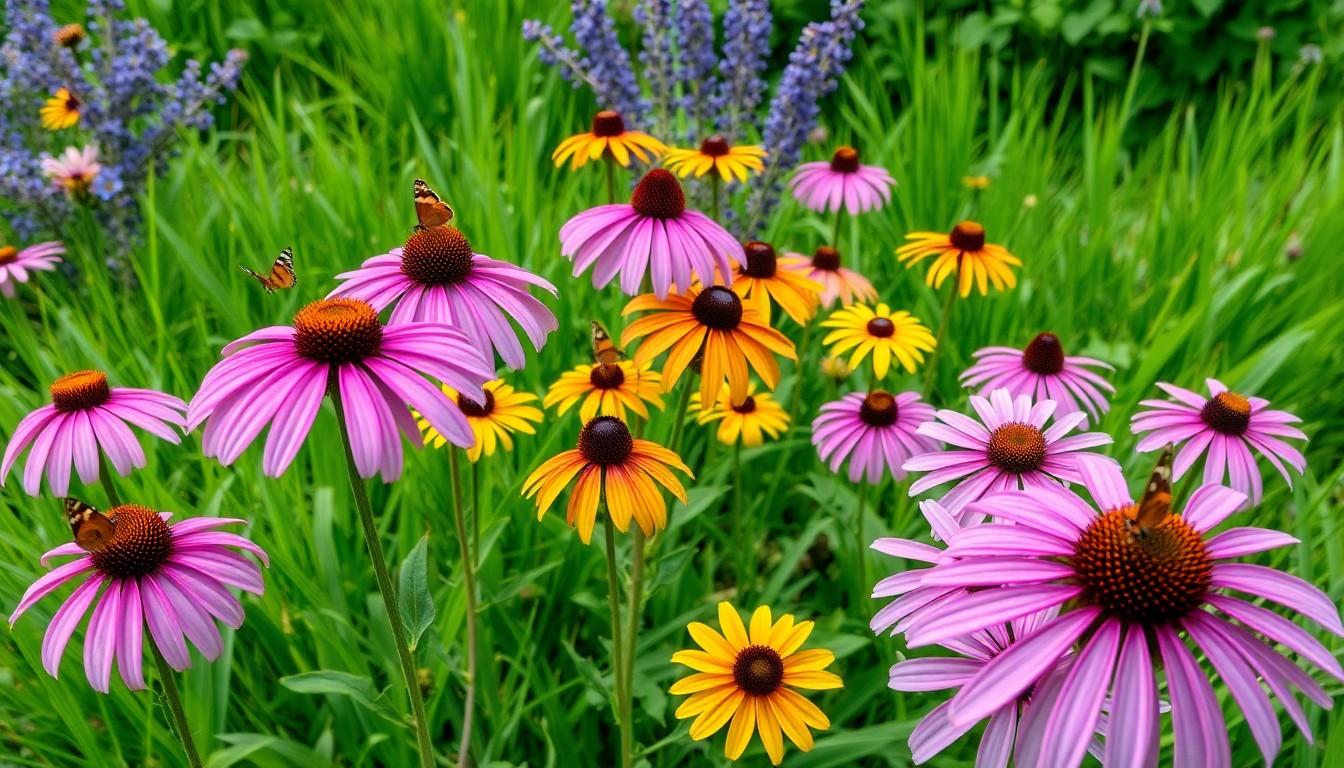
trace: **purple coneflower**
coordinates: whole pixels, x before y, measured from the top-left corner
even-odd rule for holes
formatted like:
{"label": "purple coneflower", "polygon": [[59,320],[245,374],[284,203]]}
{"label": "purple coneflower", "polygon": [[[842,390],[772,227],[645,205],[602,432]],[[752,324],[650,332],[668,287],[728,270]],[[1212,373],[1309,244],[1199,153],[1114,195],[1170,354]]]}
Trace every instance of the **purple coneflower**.
{"label": "purple coneflower", "polygon": [[67,147],[59,157],[45,156],[41,159],[41,169],[54,185],[72,195],[79,196],[87,195],[95,179],[102,170],[102,166],[99,162],[99,151],[95,145],[87,145],[81,149]]}
{"label": "purple coneflower", "polygon": [[905,476],[901,466],[911,455],[936,450],[937,444],[932,440],[918,436],[917,429],[921,423],[932,419],[935,409],[920,400],[919,393],[907,392],[894,395],[882,390],[875,390],[870,393],[850,393],[837,400],[821,406],[820,415],[812,422],[813,442],[822,461],[828,461],[831,472],[837,472],[844,461],[849,460],[848,477],[852,483],[865,479],[868,484],[878,484],[887,473],[898,480]]}
{"label": "purple coneflower", "polygon": [[365,301],[379,311],[395,303],[388,326],[426,322],[448,324],[463,331],[467,337],[494,351],[513,369],[524,366],[524,349],[509,323],[510,317],[520,326],[538,352],[549,334],[558,327],[556,318],[548,308],[528,292],[529,286],[537,286],[555,295],[557,289],[546,280],[515,265],[474,252],[467,238],[456,227],[445,225],[417,230],[403,246],[365,261],[359,269],[337,275],[343,282],[328,297],[344,296]]}
{"label": "purple coneflower", "polygon": [[946,409],[937,411],[937,421],[930,420],[919,427],[918,434],[950,444],[951,449],[918,455],[903,464],[904,470],[928,473],[912,484],[909,493],[914,496],[955,479],[959,483],[940,498],[940,505],[958,517],[967,504],[989,493],[1025,487],[1051,486],[1080,480],[1075,464],[1075,453],[1113,442],[1108,434],[1090,432],[1064,437],[1087,418],[1081,410],[1054,419],[1053,425],[1046,427],[1058,405],[1052,400],[1033,401],[1027,394],[1012,398],[1006,389],[996,389],[986,398],[971,395],[970,402],[980,420]]}
{"label": "purple coneflower", "polygon": [[1177,401],[1145,400],[1139,403],[1152,409],[1136,413],[1130,427],[1135,434],[1148,433],[1137,444],[1137,451],[1150,452],[1171,443],[1183,444],[1173,462],[1173,479],[1179,479],[1207,450],[1208,456],[1204,466],[1204,483],[1220,483],[1227,475],[1233,488],[1249,495],[1252,504],[1258,503],[1263,493],[1263,483],[1251,448],[1255,449],[1273,465],[1291,486],[1292,478],[1284,463],[1302,474],[1306,465],[1304,455],[1280,438],[1307,440],[1307,436],[1292,424],[1302,420],[1288,412],[1268,409],[1269,401],[1232,392],[1220,381],[1209,378],[1206,383],[1211,396],[1207,399],[1191,391],[1163,382],[1156,384]]}
{"label": "purple coneflower", "polygon": [[810,209],[820,212],[843,211],[853,215],[879,208],[891,201],[891,189],[896,183],[887,170],[879,166],[861,165],[858,151],[852,147],[843,146],[836,150],[830,162],[811,162],[800,165],[789,184],[794,197]]}
{"label": "purple coneflower", "polygon": [[[1110,694],[1103,762],[1109,766],[1155,766],[1158,743],[1158,665],[1163,669],[1175,732],[1175,766],[1230,766],[1230,747],[1218,697],[1185,638],[1195,644],[1230,691],[1268,765],[1272,763],[1281,741],[1276,715],[1263,683],[1310,741],[1309,726],[1292,688],[1328,709],[1332,701],[1322,687],[1270,644],[1275,641],[1342,681],[1344,672],[1332,654],[1306,630],[1268,609],[1225,592],[1233,591],[1277,603],[1344,637],[1344,628],[1332,599],[1308,582],[1268,566],[1227,561],[1298,542],[1286,533],[1258,528],[1231,528],[1211,537],[1207,534],[1245,503],[1245,494],[1212,483],[1196,489],[1181,514],[1165,514],[1142,523],[1119,468],[1101,457],[1080,456],[1076,464],[1095,506],[1063,487],[1036,486],[988,497],[970,506],[968,512],[998,520],[953,533],[939,565],[921,572],[920,584],[966,591],[923,613],[905,633],[910,647],[940,643],[1044,611],[1061,610],[969,676],[948,704],[947,719],[953,727],[973,723],[1009,705],[1034,687],[1035,713],[1018,733],[1018,764],[1034,764],[1046,748],[1054,765],[1077,765],[1087,749]],[[1070,655],[1072,667],[1045,696],[1038,685]]]}
{"label": "purple coneflower", "polygon": [[28,282],[31,271],[50,271],[62,260],[58,257],[66,252],[64,245],[56,240],[36,244],[23,249],[8,245],[0,246],[0,294],[7,298],[14,298],[17,284]]}
{"label": "purple coneflower", "polygon": [[857,302],[876,302],[878,293],[870,281],[860,273],[842,266],[841,255],[836,248],[824,245],[816,248],[813,256],[809,258],[797,253],[789,253],[778,261],[781,267],[801,272],[807,278],[821,285],[822,289],[818,297],[820,304],[829,309],[838,299],[843,308]]}
{"label": "purple coneflower", "polygon": [[110,387],[105,374],[94,369],[66,374],[52,383],[49,390],[52,402],[31,412],[19,422],[6,448],[0,470],[0,486],[24,449],[31,447],[22,477],[22,487],[29,496],[38,496],[44,469],[50,493],[62,497],[68,492],[72,465],[84,484],[98,483],[104,454],[118,474],[124,476],[146,464],[144,452],[129,426],[135,426],[175,445],[181,440],[177,430],[184,427],[186,404],[178,398],[152,390]]}
{"label": "purple coneflower", "polygon": [[495,377],[490,360],[462,332],[442,323],[416,322],[384,327],[372,305],[354,298],[328,298],[305,306],[295,315],[294,325],[263,328],[224,347],[224,359],[210,370],[188,408],[187,425],[190,430],[208,420],[203,439],[204,454],[231,465],[270,423],[262,467],[267,476],[278,477],[289,467],[310,430],[325,394],[338,395],[357,470],[364,479],[379,474],[389,483],[401,475],[403,455],[398,429],[415,446],[424,443],[412,407],[441,435],[462,448],[474,444],[473,431],[456,403],[423,376],[432,376],[478,403],[486,401],[482,385]]}
{"label": "purple coneflower", "polygon": [[1088,368],[1113,369],[1110,365],[1090,357],[1066,356],[1059,340],[1055,333],[1039,333],[1023,350],[1007,347],[985,347],[973,353],[977,361],[961,375],[962,386],[980,388],[978,394],[986,396],[995,389],[1004,388],[1012,395],[1028,395],[1038,400],[1050,399],[1055,401],[1061,414],[1086,409],[1094,420],[1110,408],[1103,390],[1113,394],[1115,389],[1106,379]]}
{"label": "purple coneflower", "polygon": [[674,284],[679,293],[686,293],[696,279],[705,285],[717,284],[720,279],[729,285],[743,247],[728,231],[704,214],[687,208],[684,192],[675,176],[665,169],[652,169],[636,184],[629,204],[600,205],[573,216],[560,230],[562,253],[573,261],[575,278],[591,267],[594,287],[603,288],[619,275],[622,292],[633,297],[641,293],[646,274],[651,278],[651,291],[660,299],[665,299]]}

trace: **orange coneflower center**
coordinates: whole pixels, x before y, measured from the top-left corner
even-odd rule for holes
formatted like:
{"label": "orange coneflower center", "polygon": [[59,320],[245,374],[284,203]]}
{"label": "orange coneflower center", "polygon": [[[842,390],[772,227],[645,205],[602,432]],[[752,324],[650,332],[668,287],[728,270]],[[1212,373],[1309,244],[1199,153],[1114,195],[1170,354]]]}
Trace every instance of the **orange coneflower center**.
{"label": "orange coneflower center", "polygon": [[1021,474],[1039,469],[1046,458],[1046,441],[1041,431],[1031,425],[1013,422],[1001,425],[991,433],[987,451],[989,461],[1003,471],[1017,474]]}
{"label": "orange coneflower center", "polygon": [[740,414],[749,414],[754,412],[757,406],[754,397],[748,395],[742,403],[731,406],[732,410]]}
{"label": "orange coneflower center", "polygon": [[605,363],[594,366],[590,372],[590,382],[594,388],[605,390],[618,388],[624,383],[625,377],[623,370],[617,363]]}
{"label": "orange coneflower center", "polygon": [[85,30],[81,24],[75,23],[71,23],[58,28],[54,34],[54,41],[59,45],[69,48],[76,48],[85,37]]}
{"label": "orange coneflower center", "polygon": [[712,286],[699,294],[692,303],[692,314],[702,325],[719,330],[732,330],[740,324],[743,313],[743,306],[740,298],[731,290],[718,286]]}
{"label": "orange coneflower center", "polygon": [[1029,370],[1037,374],[1050,375],[1057,374],[1063,370],[1065,355],[1058,337],[1052,333],[1045,332],[1038,335],[1028,344],[1023,354],[1023,365]]}
{"label": "orange coneflower center", "polygon": [[294,339],[296,351],[305,357],[327,363],[348,363],[376,355],[381,349],[383,330],[376,311],[367,303],[357,299],[339,297],[316,301],[299,310],[294,319]]}
{"label": "orange coneflower center", "polygon": [[465,416],[478,418],[487,416],[494,410],[495,404],[495,399],[493,393],[489,390],[485,390],[485,400],[483,404],[459,394],[457,398],[457,403],[459,408]]}
{"label": "orange coneflower center", "polygon": [[614,110],[601,110],[593,117],[591,133],[600,137],[613,137],[618,136],[625,132],[625,127],[622,116]]}
{"label": "orange coneflower center", "polygon": [[742,274],[756,278],[769,278],[775,275],[777,268],[777,257],[775,249],[769,244],[761,241],[751,241],[744,245],[744,251],[745,265],[742,270]]}
{"label": "orange coneflower center", "polygon": [[622,464],[633,451],[633,439],[626,424],[618,418],[607,416],[600,416],[588,421],[581,431],[578,442],[578,448],[584,459],[591,463],[605,466]]}
{"label": "orange coneflower center", "polygon": [[82,410],[98,406],[106,402],[110,396],[110,390],[105,374],[95,370],[84,370],[61,376],[52,383],[49,390],[53,404],[58,411],[67,412]]}
{"label": "orange coneflower center", "polygon": [[18,249],[13,246],[6,245],[4,246],[0,246],[0,265],[3,265],[11,263],[17,260]]}
{"label": "orange coneflower center", "polygon": [[859,153],[855,148],[848,146],[842,146],[836,150],[830,163],[830,170],[841,173],[854,173],[859,169],[860,165]]}
{"label": "orange coneflower center", "polygon": [[974,252],[983,249],[985,242],[985,231],[982,225],[973,221],[967,220],[956,224],[948,236],[951,245],[961,251]]}
{"label": "orange coneflower center", "polygon": [[114,523],[113,536],[101,549],[90,552],[91,561],[100,573],[113,578],[134,578],[152,573],[161,566],[170,553],[172,544],[169,526],[156,511],[134,504],[124,504],[113,508],[104,514]]}
{"label": "orange coneflower center", "polygon": [[816,248],[810,264],[817,269],[827,271],[834,271],[840,269],[841,259],[838,250],[833,247],[824,245]]}
{"label": "orange coneflower center", "polygon": [[1212,563],[1200,533],[1178,516],[1170,516],[1148,531],[1136,532],[1133,523],[1137,507],[1130,506],[1113,510],[1095,519],[1076,542],[1072,562],[1079,584],[1085,588],[1084,598],[1117,618],[1151,625],[1172,621],[1188,614],[1202,604],[1210,587]]}
{"label": "orange coneflower center", "polygon": [[726,138],[720,135],[713,135],[703,141],[700,147],[700,153],[707,156],[716,157],[723,156],[729,154],[730,146]]}
{"label": "orange coneflower center", "polygon": [[893,322],[889,318],[881,317],[875,317],[867,322],[866,327],[867,331],[871,336],[879,338],[888,338],[894,335],[896,329]]}
{"label": "orange coneflower center", "polygon": [[1224,391],[1206,401],[1201,411],[1202,420],[1215,430],[1224,434],[1236,436],[1242,435],[1249,428],[1251,407],[1248,398],[1230,391]]}
{"label": "orange coneflower center", "polygon": [[876,390],[867,395],[860,406],[859,413],[860,419],[868,425],[876,427],[885,427],[894,424],[898,417],[898,409],[895,397],[886,391]]}
{"label": "orange coneflower center", "polygon": [[460,230],[450,225],[442,225],[418,231],[411,235],[403,248],[401,270],[403,274],[420,284],[433,286],[458,283],[466,279],[472,269],[474,258],[470,243]]}
{"label": "orange coneflower center", "polygon": [[783,660],[777,651],[769,646],[756,644],[744,648],[737,654],[732,667],[734,680],[738,687],[751,694],[760,696],[772,694],[781,686],[784,674],[784,665]]}
{"label": "orange coneflower center", "polygon": [[633,191],[630,205],[643,216],[661,219],[671,219],[679,217],[685,210],[686,205],[685,196],[680,184],[672,173],[664,169],[652,169],[640,180]]}

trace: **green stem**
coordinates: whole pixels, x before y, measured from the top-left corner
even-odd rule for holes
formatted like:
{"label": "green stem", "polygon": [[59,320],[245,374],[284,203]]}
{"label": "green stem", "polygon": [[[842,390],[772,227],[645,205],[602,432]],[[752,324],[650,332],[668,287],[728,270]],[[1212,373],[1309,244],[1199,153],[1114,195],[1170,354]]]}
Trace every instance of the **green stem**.
{"label": "green stem", "polygon": [[[940,359],[952,309],[958,288],[954,282],[944,302],[935,342],[935,346],[928,360],[923,388],[925,398],[930,400],[938,363]],[[959,273],[961,265],[959,260],[957,273]],[[954,276],[958,276],[955,272]]]}
{"label": "green stem", "polygon": [[837,208],[834,220],[831,242],[831,246],[839,250],[840,246],[840,235],[842,220],[845,212],[844,205]]}
{"label": "green stem", "polygon": [[415,666],[405,636],[404,626],[374,520],[364,481],[358,473],[339,389],[334,376],[336,369],[332,367],[333,377],[328,389],[335,408],[346,457],[349,480],[381,596],[385,606],[404,681],[410,700],[422,768],[434,768],[434,757],[422,695],[418,684]]}
{"label": "green stem", "polygon": [[633,764],[633,684],[638,635],[642,614],[641,608],[643,584],[645,537],[636,520],[633,528],[632,560],[629,587],[628,626],[626,634],[627,649],[625,655],[626,665],[623,720],[626,724],[626,737],[623,741],[622,762],[624,768],[631,768]]}
{"label": "green stem", "polygon": [[[620,734],[620,749],[623,756],[630,754],[628,744],[632,744],[629,722],[624,711],[624,703],[626,699],[624,654],[620,621],[618,570],[615,547],[614,526],[609,513],[603,519],[603,523],[607,562],[608,596],[611,617],[612,637],[612,663],[615,706],[614,710]],[[607,511],[604,499],[600,511]]]}
{"label": "green stem", "polygon": [[674,419],[671,432],[665,447],[674,452],[679,454],[680,441],[683,433],[692,385],[691,378],[688,374],[681,384],[681,391],[678,398],[678,402],[673,414]]}
{"label": "green stem", "polygon": [[605,159],[607,196],[609,205],[617,202],[616,198],[615,159],[608,155]]}
{"label": "green stem", "polygon": [[105,458],[100,451],[99,456],[99,479],[107,497],[109,507],[119,506],[121,502]]}
{"label": "green stem", "polygon": [[859,593],[861,602],[869,591],[867,571],[867,551],[864,533],[864,509],[868,488],[868,483],[861,480],[859,484],[855,521],[856,541],[856,558],[858,565],[860,588]]}
{"label": "green stem", "polygon": [[469,542],[461,488],[459,468],[459,449],[449,445],[449,457],[453,502],[454,519],[464,574],[464,588],[466,597],[467,665],[463,723],[457,763],[460,768],[464,768],[469,765],[469,750],[472,731],[476,686],[478,646],[477,627],[476,565]]}
{"label": "green stem", "polygon": [[717,222],[720,221],[721,207],[721,181],[716,171],[711,173],[711,212],[713,220]]}
{"label": "green stem", "polygon": [[155,644],[149,643],[156,665],[160,681],[173,721],[175,730],[184,750],[190,768],[201,768],[203,764],[194,741],[172,670]]}
{"label": "green stem", "polygon": [[737,590],[740,596],[746,592],[749,579],[752,579],[751,567],[754,563],[754,558],[748,556],[748,548],[743,539],[744,533],[742,501],[742,488],[741,441],[734,442],[733,455],[733,491],[732,520],[733,538],[738,568]]}

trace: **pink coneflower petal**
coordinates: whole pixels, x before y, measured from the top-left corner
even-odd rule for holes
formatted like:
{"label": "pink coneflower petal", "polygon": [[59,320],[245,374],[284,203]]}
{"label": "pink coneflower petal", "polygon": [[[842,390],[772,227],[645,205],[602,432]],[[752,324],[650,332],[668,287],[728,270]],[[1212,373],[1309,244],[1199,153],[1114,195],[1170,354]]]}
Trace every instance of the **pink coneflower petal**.
{"label": "pink coneflower petal", "polygon": [[167,595],[154,579],[142,577],[140,581],[145,616],[153,641],[171,668],[178,671],[186,670],[190,665],[190,655],[184,637],[181,625]]}
{"label": "pink coneflower petal", "polygon": [[1081,762],[1095,729],[1096,725],[1112,674],[1124,627],[1117,619],[1105,620],[1085,644],[1068,674],[1042,736],[1044,743],[1052,745],[1055,751],[1051,758],[1060,765],[1075,765]]}
{"label": "pink coneflower petal", "polygon": [[117,623],[121,606],[121,581],[116,579],[110,579],[107,588],[94,609],[90,618],[84,644],[84,664],[87,678],[91,687],[101,693],[109,693],[111,670],[115,654],[118,632]]}
{"label": "pink coneflower petal", "polygon": [[1139,768],[1153,763],[1160,745],[1158,692],[1154,676],[1148,638],[1142,631],[1130,631],[1125,634],[1116,665],[1111,710],[1129,713],[1128,717],[1109,720],[1105,741],[1104,764],[1116,768]]}
{"label": "pink coneflower petal", "polygon": [[1217,697],[1206,676],[1174,630],[1164,625],[1154,629],[1168,682],[1168,695],[1171,699],[1172,717],[1175,733],[1175,765],[1184,767],[1205,766],[1226,766],[1231,764],[1230,749],[1226,735],[1225,723]]}
{"label": "pink coneflower petal", "polygon": [[912,450],[928,451],[937,444],[916,435],[918,425],[932,416],[934,409],[920,401],[917,393],[890,394],[880,389],[869,393],[852,393],[821,407],[821,413],[813,422],[813,442],[822,461],[827,462],[831,472],[837,472],[845,461],[849,461],[848,476],[851,482],[879,483],[888,474],[898,479],[904,477],[902,463],[910,459]]}
{"label": "pink coneflower petal", "polygon": [[116,631],[115,649],[117,666],[123,681],[130,690],[142,690],[146,687],[143,675],[143,614],[141,597],[137,579],[126,579],[117,583],[121,590],[121,613]]}
{"label": "pink coneflower petal", "polygon": [[100,574],[95,574],[76,589],[54,614],[44,637],[42,649],[42,660],[44,669],[54,678],[58,676],[60,661],[71,637],[96,597],[104,582],[104,577]]}

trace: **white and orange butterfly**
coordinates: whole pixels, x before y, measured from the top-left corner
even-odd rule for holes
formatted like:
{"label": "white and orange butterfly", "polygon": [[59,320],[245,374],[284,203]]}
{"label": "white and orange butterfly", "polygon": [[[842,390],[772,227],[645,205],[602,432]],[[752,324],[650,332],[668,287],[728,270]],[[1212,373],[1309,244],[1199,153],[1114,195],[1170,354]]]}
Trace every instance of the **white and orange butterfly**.
{"label": "white and orange butterfly", "polygon": [[286,289],[294,287],[297,281],[294,271],[292,248],[286,247],[274,261],[268,273],[264,276],[245,266],[239,266],[243,271],[261,283],[267,293],[272,293],[278,289]]}
{"label": "white and orange butterfly", "polygon": [[68,497],[63,500],[65,513],[77,545],[88,552],[99,552],[106,548],[115,535],[115,522],[90,505],[77,499]]}
{"label": "white and orange butterfly", "polygon": [[454,210],[445,202],[421,179],[415,179],[413,186],[413,196],[418,223],[415,227],[415,231],[422,231],[433,227],[445,225],[454,218]]}

